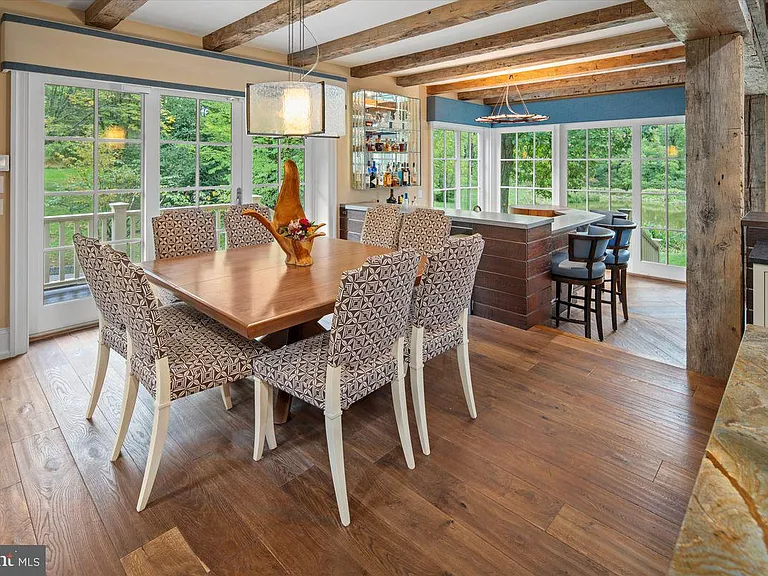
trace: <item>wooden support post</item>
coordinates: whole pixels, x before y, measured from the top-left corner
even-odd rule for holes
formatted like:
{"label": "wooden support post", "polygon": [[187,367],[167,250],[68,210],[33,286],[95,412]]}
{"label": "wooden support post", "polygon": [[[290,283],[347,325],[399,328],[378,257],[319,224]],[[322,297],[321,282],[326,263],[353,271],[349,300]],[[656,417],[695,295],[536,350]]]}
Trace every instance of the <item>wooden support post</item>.
{"label": "wooden support post", "polygon": [[739,34],[690,40],[686,43],[687,65],[686,78],[687,192],[687,366],[689,370],[724,379],[728,377],[739,346],[742,329],[740,222],[743,213],[744,143],[744,40]]}
{"label": "wooden support post", "polygon": [[759,211],[764,211],[768,209],[766,188],[768,184],[768,124],[768,97],[764,95],[750,95],[745,97],[745,170],[744,205],[745,213],[752,210]]}

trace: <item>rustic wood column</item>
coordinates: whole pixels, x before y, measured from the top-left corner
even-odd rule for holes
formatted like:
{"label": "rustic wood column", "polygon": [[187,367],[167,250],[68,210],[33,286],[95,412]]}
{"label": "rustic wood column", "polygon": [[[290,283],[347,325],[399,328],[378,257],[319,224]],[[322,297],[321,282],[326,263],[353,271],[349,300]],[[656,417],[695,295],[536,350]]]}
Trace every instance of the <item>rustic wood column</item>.
{"label": "rustic wood column", "polygon": [[728,378],[740,341],[742,320],[740,238],[740,220],[743,214],[744,148],[744,39],[735,34],[686,41],[687,69],[686,74],[687,188],[687,366],[689,370],[724,379]]}
{"label": "rustic wood column", "polygon": [[768,100],[767,95],[748,95],[745,99],[745,168],[744,209],[746,213],[752,210],[761,211],[768,209],[766,188],[768,184],[768,163],[767,126],[768,116],[767,112]]}

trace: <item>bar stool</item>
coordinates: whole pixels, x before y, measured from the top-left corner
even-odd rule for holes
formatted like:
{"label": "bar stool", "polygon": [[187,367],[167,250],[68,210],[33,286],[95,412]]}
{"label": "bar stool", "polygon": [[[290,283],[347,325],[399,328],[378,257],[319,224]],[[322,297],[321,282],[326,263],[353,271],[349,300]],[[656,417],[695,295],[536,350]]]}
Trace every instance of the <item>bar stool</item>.
{"label": "bar stool", "polygon": [[[601,295],[606,267],[603,261],[608,243],[615,236],[612,231],[599,226],[590,225],[586,233],[570,233],[568,237],[568,252],[559,252],[553,255],[551,267],[552,280],[556,282],[555,313],[554,318],[557,326],[563,321],[585,325],[585,336],[591,339],[591,314],[595,313],[599,340],[603,340],[601,301]],[[572,285],[585,286],[584,305],[575,304],[573,300],[583,298],[571,294]],[[584,310],[584,320],[570,319],[570,307]],[[561,300],[561,287],[564,282],[569,286],[569,296],[567,301]],[[560,316],[560,304],[568,305],[569,317],[565,318]],[[594,308],[592,294],[593,286],[595,291]]]}
{"label": "bar stool", "polygon": [[604,210],[594,209],[589,212],[603,215],[603,218],[595,223],[596,225],[601,226],[614,224],[613,223],[618,220],[621,221],[628,219],[628,215],[626,211],[622,210]]}
{"label": "bar stool", "polygon": [[613,224],[604,224],[603,227],[614,232],[614,238],[609,241],[604,262],[610,273],[610,278],[604,282],[610,283],[611,296],[610,301],[612,317],[612,329],[617,331],[617,297],[621,302],[624,319],[628,321],[628,314],[626,280],[626,274],[630,255],[629,248],[632,231],[637,228],[637,224],[628,220],[615,219]]}

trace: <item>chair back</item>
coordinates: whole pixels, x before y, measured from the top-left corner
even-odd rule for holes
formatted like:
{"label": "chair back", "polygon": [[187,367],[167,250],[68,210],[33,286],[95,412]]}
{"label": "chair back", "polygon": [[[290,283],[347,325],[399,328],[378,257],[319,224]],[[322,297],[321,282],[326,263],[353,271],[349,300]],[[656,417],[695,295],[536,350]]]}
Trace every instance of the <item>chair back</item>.
{"label": "chair back", "polygon": [[628,216],[625,212],[617,211],[606,210],[602,210],[594,209],[596,210],[589,210],[594,213],[603,215],[603,218],[596,223],[596,224],[600,226],[613,224],[614,222],[627,220]]}
{"label": "chair back", "polygon": [[637,224],[628,220],[615,220],[613,224],[604,224],[603,227],[614,232],[614,236],[608,243],[608,248],[619,250],[624,250],[629,248],[632,232],[633,230],[637,228]]}
{"label": "chair back", "polygon": [[396,249],[402,220],[402,214],[397,204],[380,204],[366,211],[362,230],[361,241],[364,244]]}
{"label": "chair back", "polygon": [[112,278],[109,265],[106,259],[106,254],[101,243],[97,239],[84,236],[76,232],[73,237],[73,242],[78,260],[82,268],[86,281],[97,307],[104,321],[113,326],[123,326],[119,308],[118,296],[112,286]]}
{"label": "chair back", "polygon": [[113,288],[118,297],[120,316],[133,345],[133,352],[141,362],[148,363],[167,355],[159,312],[159,307],[151,286],[142,268],[133,264],[125,254],[105,246],[106,257],[113,280]]}
{"label": "chair back", "polygon": [[368,258],[360,268],[343,272],[341,280],[330,333],[328,363],[333,366],[355,366],[371,359],[390,358],[396,340],[406,334],[408,316],[413,288],[416,279],[420,257],[415,251],[407,250]]}
{"label": "chair back", "polygon": [[568,237],[569,244],[568,249],[568,259],[573,262],[582,262],[586,263],[586,267],[589,271],[589,277],[592,278],[592,265],[596,262],[604,260],[609,240],[614,237],[614,233],[606,228],[594,225],[590,225],[586,234],[570,233]]}
{"label": "chair back", "polygon": [[442,250],[428,256],[422,274],[420,283],[414,290],[410,318],[410,324],[429,330],[456,323],[462,312],[469,306],[477,270],[485,243],[479,233],[471,236],[450,237]]}
{"label": "chair back", "polygon": [[255,217],[243,215],[244,210],[253,210],[263,215],[267,220],[271,220],[272,216],[268,207],[256,203],[230,206],[225,213],[224,222],[228,249],[264,244],[270,244],[275,238]]}
{"label": "chair back", "polygon": [[451,221],[441,210],[421,209],[417,208],[412,212],[403,216],[402,225],[399,233],[398,244],[398,249],[412,249],[417,251],[422,255],[439,250],[443,245],[449,236],[451,227]]}
{"label": "chair back", "polygon": [[157,259],[171,258],[216,251],[217,247],[217,241],[215,225],[215,215],[211,212],[198,208],[189,208],[185,209],[171,209],[158,216],[152,218],[155,253]]}

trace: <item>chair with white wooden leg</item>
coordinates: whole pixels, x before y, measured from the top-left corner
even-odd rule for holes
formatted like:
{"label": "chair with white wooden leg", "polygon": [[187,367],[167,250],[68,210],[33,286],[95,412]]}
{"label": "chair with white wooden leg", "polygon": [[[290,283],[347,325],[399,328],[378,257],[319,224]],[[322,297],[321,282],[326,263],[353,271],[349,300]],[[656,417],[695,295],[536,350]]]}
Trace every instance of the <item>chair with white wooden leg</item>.
{"label": "chair with white wooden leg", "polygon": [[152,489],[166,439],[170,405],[173,400],[218,386],[223,386],[251,375],[253,359],[269,350],[259,342],[246,339],[218,324],[204,325],[190,317],[188,323],[178,330],[171,330],[164,321],[165,310],[172,307],[159,307],[144,271],[132,263],[124,253],[110,251],[108,260],[115,290],[119,300],[120,315],[127,332],[129,356],[128,365],[128,381],[125,389],[122,413],[112,459],[117,460],[131,417],[140,382],[154,398],[154,421],[147,464],[137,507],[139,512],[145,508]]}
{"label": "chair with white wooden leg", "polygon": [[[111,352],[115,352],[124,358],[128,358],[129,354],[126,333],[119,311],[117,293],[113,290],[111,274],[107,260],[108,254],[114,250],[95,239],[76,233],[73,238],[77,258],[99,313],[99,327],[97,360],[90,400],[86,414],[87,419],[91,419],[97,405],[106,375]],[[168,332],[176,333],[196,324],[215,324],[214,320],[204,315],[185,303],[177,302],[159,307],[159,313]],[[226,409],[231,407],[228,389],[222,388]],[[158,305],[162,303],[158,298]]]}
{"label": "chair with white wooden leg", "polygon": [[460,376],[465,398],[471,419],[477,417],[471,379],[468,348],[467,317],[476,274],[485,243],[479,233],[471,236],[460,236],[449,238],[442,250],[429,255],[426,260],[420,283],[414,290],[410,318],[410,339],[407,357],[410,373],[411,390],[421,446],[424,454],[430,454],[424,391],[424,362],[456,347]]}
{"label": "chair with white wooden leg", "polygon": [[254,363],[254,376],[256,381],[254,461],[262,458],[265,438],[271,449],[275,444],[270,397],[273,387],[287,392],[324,411],[326,433],[331,471],[341,522],[346,526],[350,521],[344,468],[341,417],[343,410],[380,388],[390,384],[398,431],[407,466],[411,469],[415,466],[409,431],[405,391],[403,355],[410,301],[420,259],[415,251],[402,251],[369,258],[360,268],[343,273],[330,332],[297,342],[257,358]]}
{"label": "chair with white wooden leg", "polygon": [[388,248],[396,249],[403,216],[400,210],[401,206],[394,204],[377,204],[376,206],[367,210],[364,219],[361,236],[361,243]]}
{"label": "chair with white wooden leg", "polygon": [[241,205],[233,205],[228,208],[224,216],[224,223],[226,235],[227,248],[231,249],[249,246],[268,244],[273,242],[274,238],[269,230],[255,218],[242,213],[247,210],[256,211],[271,221],[272,215],[269,208],[261,204],[252,203]]}

